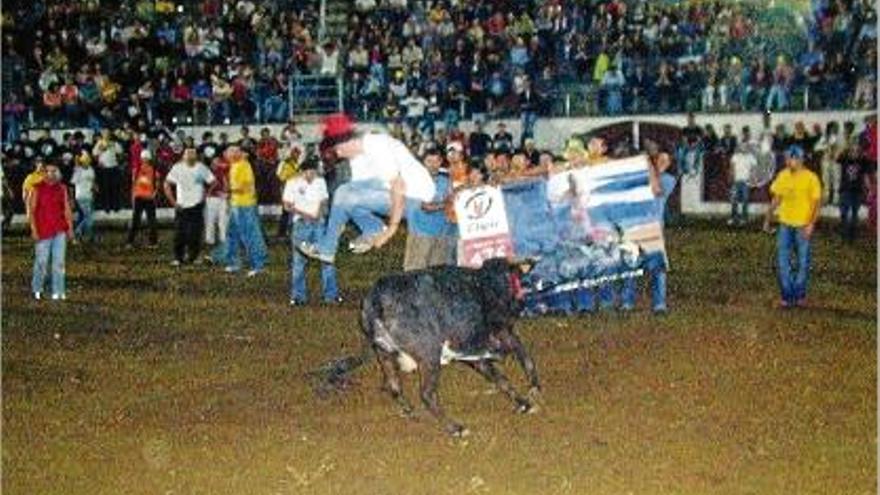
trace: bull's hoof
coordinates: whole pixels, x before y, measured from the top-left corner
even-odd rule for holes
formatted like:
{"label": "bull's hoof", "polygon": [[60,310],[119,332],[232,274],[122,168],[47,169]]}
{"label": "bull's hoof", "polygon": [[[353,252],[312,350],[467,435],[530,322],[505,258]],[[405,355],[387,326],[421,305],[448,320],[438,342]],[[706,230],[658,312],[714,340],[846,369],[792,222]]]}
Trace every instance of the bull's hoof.
{"label": "bull's hoof", "polygon": [[453,423],[446,427],[447,433],[451,436],[455,438],[463,438],[469,436],[470,432],[467,428],[459,424]]}
{"label": "bull's hoof", "polygon": [[531,388],[530,388],[527,394],[528,399],[533,402],[539,402],[542,396],[540,387],[533,387]]}
{"label": "bull's hoof", "polygon": [[417,415],[414,408],[410,406],[403,406],[399,408],[399,412],[400,416],[406,419],[413,420],[419,419]]}
{"label": "bull's hoof", "polygon": [[515,410],[516,414],[528,414],[533,412],[537,408],[533,404],[528,401],[524,399],[518,399]]}

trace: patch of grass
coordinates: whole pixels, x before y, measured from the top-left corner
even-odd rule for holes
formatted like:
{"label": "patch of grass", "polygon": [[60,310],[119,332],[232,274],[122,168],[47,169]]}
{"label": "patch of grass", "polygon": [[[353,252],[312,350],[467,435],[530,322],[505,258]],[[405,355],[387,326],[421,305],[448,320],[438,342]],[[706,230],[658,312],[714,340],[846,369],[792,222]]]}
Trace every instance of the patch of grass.
{"label": "patch of grass", "polygon": [[[864,494],[876,492],[876,261],[874,243],[844,244],[830,232],[820,232],[815,243],[810,309],[782,312],[772,307],[777,298],[772,269],[773,239],[756,231],[728,231],[707,220],[668,228],[671,314],[661,319],[649,315],[644,300],[636,313],[523,320],[519,331],[537,361],[545,390],[540,413],[524,417],[512,414],[509,402],[468,369],[454,366],[444,371],[440,392],[449,415],[466,423],[474,434],[463,441],[446,438],[424,412],[416,422],[400,418],[388,397],[379,391],[380,373],[374,364],[360,371],[350,392],[319,401],[302,376],[325,361],[357,350],[361,342],[357,323],[359,299],[376,278],[401,266],[403,240],[367,256],[340,256],[340,282],[346,302],[342,307],[288,308],[287,245],[272,245],[270,270],[260,279],[245,279],[208,266],[176,270],[170,267],[170,232],[162,231],[163,249],[125,251],[121,232],[107,233],[103,245],[70,247],[68,258],[69,301],[61,303],[28,299],[32,244],[25,237],[6,237],[2,247],[3,493],[141,493],[443,493]],[[506,362],[510,377],[524,389],[520,371]],[[406,391],[415,401],[415,380],[408,378]],[[316,272],[309,287],[318,289]]]}

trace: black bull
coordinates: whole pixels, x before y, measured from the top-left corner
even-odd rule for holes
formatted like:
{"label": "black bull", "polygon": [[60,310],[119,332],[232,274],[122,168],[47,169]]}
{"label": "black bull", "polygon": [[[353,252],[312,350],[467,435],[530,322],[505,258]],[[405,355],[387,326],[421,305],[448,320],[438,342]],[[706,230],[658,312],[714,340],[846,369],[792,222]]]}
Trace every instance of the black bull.
{"label": "black bull", "polygon": [[518,268],[512,267],[505,259],[488,260],[479,270],[456,267],[439,267],[385,276],[377,281],[363,300],[361,322],[366,341],[362,355],[335,360],[313,373],[319,394],[347,384],[347,374],[368,360],[370,354],[375,353],[384,375],[385,387],[406,415],[412,415],[413,409],[401,387],[399,372],[418,371],[420,379],[420,396],[425,406],[451,435],[466,434],[465,428],[445,415],[438,401],[437,391],[441,366],[454,361],[463,362],[493,383],[513,401],[517,412],[524,413],[534,410],[533,402],[518,393],[496,365],[496,361],[513,352],[531,385],[529,396],[541,391],[536,368],[513,328],[521,308]]}

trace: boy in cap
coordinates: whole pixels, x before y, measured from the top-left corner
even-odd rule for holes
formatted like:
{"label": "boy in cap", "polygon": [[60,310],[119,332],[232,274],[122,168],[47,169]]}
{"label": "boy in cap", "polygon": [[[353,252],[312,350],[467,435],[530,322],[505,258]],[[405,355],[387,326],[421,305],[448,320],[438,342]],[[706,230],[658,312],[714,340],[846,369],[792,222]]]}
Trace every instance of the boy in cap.
{"label": "boy in cap", "polygon": [[[765,230],[769,231],[772,216],[776,212],[779,225],[777,231],[777,273],[781,294],[780,307],[805,306],[810,265],[811,249],[810,243],[818,217],[821,194],[821,184],[816,174],[804,166],[805,151],[799,145],[790,145],[785,152],[785,168],[779,173],[770,186],[772,201],[765,220]],[[792,270],[791,256],[796,252],[796,269]]]}
{"label": "boy in cap", "polygon": [[[299,173],[286,181],[282,196],[284,209],[292,215],[293,221],[290,233],[293,250],[291,268],[290,305],[295,306],[307,303],[306,268],[308,259],[296,249],[297,244],[315,242],[322,232],[329,198],[325,180],[317,174],[318,158],[314,155],[307,158],[299,167]],[[335,266],[332,263],[321,262],[321,279],[323,291],[323,299],[325,303],[340,303]]]}
{"label": "boy in cap", "polygon": [[[404,214],[411,220],[412,213],[423,203],[433,199],[435,191],[434,181],[426,168],[419,162],[402,142],[384,134],[368,134],[357,132],[353,121],[346,114],[334,114],[324,120],[324,146],[333,149],[338,159],[348,159],[352,179],[335,190],[327,225],[322,235],[313,243],[302,243],[296,247],[306,255],[328,263],[334,262],[340,236],[350,219],[360,228],[361,235],[350,246],[355,253],[364,253],[373,248],[381,247],[393,237]],[[389,222],[387,227],[378,216],[388,216]]]}

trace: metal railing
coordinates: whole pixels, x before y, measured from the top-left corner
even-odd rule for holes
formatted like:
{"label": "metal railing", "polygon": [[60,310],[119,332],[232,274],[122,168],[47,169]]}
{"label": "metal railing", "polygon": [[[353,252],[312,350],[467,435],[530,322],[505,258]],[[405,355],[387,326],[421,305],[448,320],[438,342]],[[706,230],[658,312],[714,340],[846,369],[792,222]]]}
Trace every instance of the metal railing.
{"label": "metal railing", "polygon": [[306,114],[323,114],[336,112],[344,110],[343,96],[344,92],[344,84],[341,77],[316,75],[293,75],[288,86],[288,103],[290,119]]}

